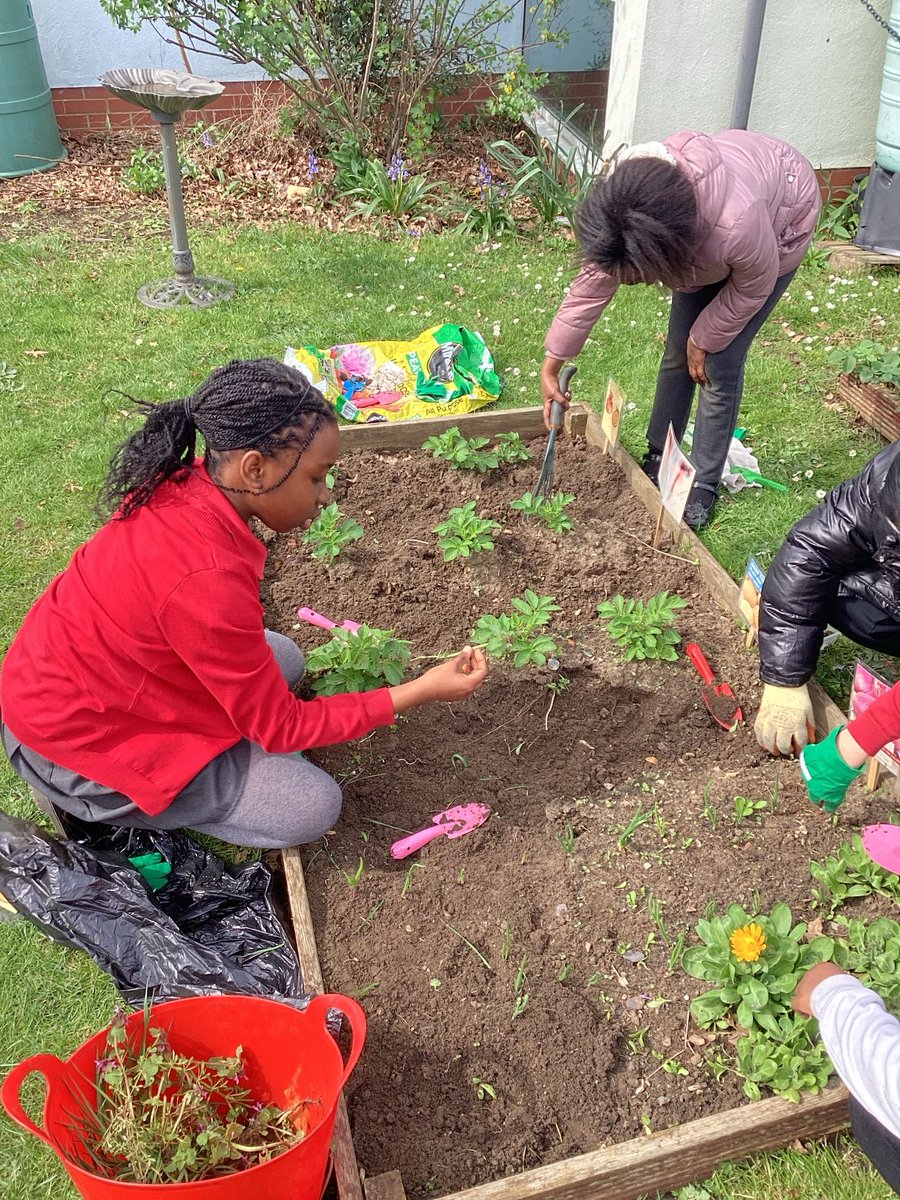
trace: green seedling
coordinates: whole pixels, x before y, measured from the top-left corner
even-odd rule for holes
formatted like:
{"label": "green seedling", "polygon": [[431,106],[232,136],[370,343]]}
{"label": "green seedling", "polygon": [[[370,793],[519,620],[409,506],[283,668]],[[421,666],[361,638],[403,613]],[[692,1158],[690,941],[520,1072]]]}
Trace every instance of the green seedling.
{"label": "green seedling", "polygon": [[709,781],[704,789],[703,796],[703,814],[708,820],[713,831],[717,830],[718,818],[718,814],[716,809],[709,798],[712,785],[712,781]]}
{"label": "green seedling", "polygon": [[638,903],[638,893],[634,889],[628,892],[626,899],[626,904],[632,911],[636,910]]}
{"label": "green seedling", "polygon": [[453,427],[443,433],[430,437],[423,444],[423,449],[431,451],[433,457],[446,461],[455,469],[474,469],[484,473],[499,466],[499,457],[496,451],[487,451],[483,448],[488,445],[490,438],[478,437],[467,439],[460,433],[459,427]]}
{"label": "green seedling", "polygon": [[354,932],[354,935],[357,934],[364,928],[373,921],[385,903],[384,898],[375,904]]}
{"label": "green seedling", "polygon": [[320,695],[366,691],[386,686],[396,686],[402,682],[411,651],[410,642],[395,638],[391,631],[375,629],[363,624],[356,633],[340,628],[335,629],[330,641],[310,651],[306,659],[306,669],[313,678],[312,690]]}
{"label": "green seedling", "polygon": [[429,986],[436,990],[442,986],[442,982],[438,977],[434,977],[429,980]]}
{"label": "green seedling", "polygon": [[734,820],[736,824],[749,819],[760,814],[768,808],[768,802],[765,800],[755,800],[742,796],[736,796],[734,799]]}
{"label": "green seedling", "polygon": [[676,1059],[669,1059],[663,1061],[661,1065],[662,1069],[665,1073],[677,1076],[685,1076],[689,1074],[688,1069]]}
{"label": "green seedling", "polygon": [[363,537],[365,531],[355,520],[343,517],[336,502],[332,502],[324,508],[310,526],[302,538],[303,543],[312,547],[311,552],[313,558],[320,559],[330,563],[335,559],[348,544]]}
{"label": "green seedling", "polygon": [[529,461],[531,459],[531,455],[520,434],[516,432],[506,432],[499,435],[496,442],[495,451],[500,463],[512,465]]}
{"label": "green seedling", "polygon": [[494,520],[478,517],[475,512],[476,502],[472,499],[462,506],[450,510],[448,517],[433,528],[433,532],[439,535],[438,541],[445,561],[450,562],[459,557],[467,558],[474,554],[493,549],[495,545],[492,535],[501,530],[502,526]]}
{"label": "green seedling", "polygon": [[567,855],[571,855],[575,847],[575,832],[571,821],[566,820],[565,832],[561,835],[557,835],[557,839]]}
{"label": "green seedling", "polygon": [[627,1041],[630,1054],[635,1055],[646,1050],[645,1041],[645,1036],[649,1030],[649,1026],[644,1026],[628,1035]]}
{"label": "green seedling", "polygon": [[451,766],[454,771],[461,769],[463,770],[468,769],[469,765],[467,758],[462,753],[456,752],[451,754],[450,761]]}
{"label": "green seedling", "polygon": [[360,857],[359,863],[356,869],[352,872],[342,871],[346,880],[351,889],[355,889],[360,885],[365,869],[365,861],[363,857]]}
{"label": "green seedling", "polygon": [[575,500],[575,495],[558,492],[548,499],[527,491],[519,498],[510,502],[510,508],[520,512],[525,519],[537,518],[542,521],[553,531],[559,533],[572,530],[572,522],[564,509]]}
{"label": "green seedling", "polygon": [[651,893],[647,899],[648,912],[662,939],[665,944],[669,945],[670,941],[663,917],[663,905]]}
{"label": "green seedling", "polygon": [[439,918],[446,927],[465,944],[470,951],[479,959],[488,971],[493,971],[491,963],[481,951],[462,933],[442,918]]}
{"label": "green seedling", "polygon": [[425,864],[417,863],[413,863],[407,869],[401,891],[401,897],[405,897],[411,892],[413,876],[417,870],[422,868]]}
{"label": "green seedling", "polygon": [[514,984],[514,990],[515,1002],[512,1020],[514,1020],[523,1015],[529,1005],[530,997],[524,989],[527,981],[526,970],[527,956],[523,956],[517,971]]}
{"label": "green seedling", "polygon": [[600,603],[597,608],[600,618],[607,623],[606,631],[615,643],[623,650],[625,661],[646,660],[676,661],[678,656],[676,647],[682,639],[674,627],[675,613],[686,606],[685,600],[664,590],[646,602],[618,595],[611,600]]}
{"label": "green seedling", "polygon": [[364,985],[355,993],[355,998],[360,1002],[368,995],[380,986],[380,981],[374,981]]}
{"label": "green seedling", "polygon": [[683,931],[679,933],[670,953],[668,961],[668,967],[669,973],[673,973],[680,963],[684,952],[686,936]]}
{"label": "green seedling", "polygon": [[621,831],[617,840],[617,844],[620,849],[626,849],[631,838],[638,829],[652,818],[653,810],[644,811],[640,804],[636,811]]}
{"label": "green seedling", "polygon": [[489,657],[501,660],[511,658],[516,668],[531,664],[542,667],[558,653],[556,643],[547,635],[540,632],[550,621],[554,613],[561,610],[552,597],[539,595],[527,588],[522,597],[512,597],[512,613],[496,615],[484,615],[478,619],[472,633],[472,641],[483,646]]}
{"label": "green seedling", "polygon": [[458,876],[458,883],[461,885],[465,885],[466,871],[465,867],[461,867]]}
{"label": "green seedling", "polygon": [[571,965],[566,962],[560,971],[557,978],[559,983],[565,983],[571,972]]}
{"label": "green seedling", "polygon": [[496,1100],[497,1096],[496,1090],[490,1083],[478,1077],[474,1077],[472,1082],[475,1089],[477,1100],[482,1101],[487,1099]]}
{"label": "green seedling", "polygon": [[510,923],[506,921],[503,928],[503,941],[501,951],[501,957],[504,962],[508,961],[511,952],[513,937],[513,932]]}

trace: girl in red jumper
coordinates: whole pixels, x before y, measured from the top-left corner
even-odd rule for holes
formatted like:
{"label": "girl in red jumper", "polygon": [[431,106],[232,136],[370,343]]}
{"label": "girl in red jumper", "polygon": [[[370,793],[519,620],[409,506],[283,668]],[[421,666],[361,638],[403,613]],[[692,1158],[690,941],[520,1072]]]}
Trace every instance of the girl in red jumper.
{"label": "girl in red jumper", "polygon": [[[465,699],[488,675],[484,652],[466,646],[456,658],[394,688],[301,701],[290,692],[303,673],[303,656],[291,639],[265,629],[259,591],[266,551],[249,527],[254,517],[279,534],[307,527],[330,498],[325,477],[339,456],[339,430],[333,407],[298,372],[271,359],[236,361],[214,371],[188,400],[141,406],[146,423],[120,446],[112,462],[104,495],[114,515],[76,554],[29,612],[4,661],[0,681],[0,734],[14,770],[61,809],[84,820],[163,829],[189,827],[239,844],[269,848],[315,841],[338,820],[342,796],[336,781],[301,757],[300,751],[359,738],[423,702]],[[205,441],[205,458],[194,458],[198,431]]]}

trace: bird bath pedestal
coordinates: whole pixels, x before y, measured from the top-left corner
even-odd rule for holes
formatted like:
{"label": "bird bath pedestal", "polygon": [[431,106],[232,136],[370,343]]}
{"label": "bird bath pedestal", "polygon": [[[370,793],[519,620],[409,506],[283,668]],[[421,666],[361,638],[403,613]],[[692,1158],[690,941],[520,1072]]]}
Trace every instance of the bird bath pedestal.
{"label": "bird bath pedestal", "polygon": [[136,293],[141,302],[153,308],[168,308],[181,306],[208,307],[233,295],[235,285],[223,279],[196,275],[193,257],[189,246],[175,131],[175,126],[184,111],[201,109],[223,93],[223,85],[215,81],[170,70],[136,68],[110,70],[100,76],[100,82],[116,96],[148,110],[160,129],[172,239],[174,278],[146,284]]}

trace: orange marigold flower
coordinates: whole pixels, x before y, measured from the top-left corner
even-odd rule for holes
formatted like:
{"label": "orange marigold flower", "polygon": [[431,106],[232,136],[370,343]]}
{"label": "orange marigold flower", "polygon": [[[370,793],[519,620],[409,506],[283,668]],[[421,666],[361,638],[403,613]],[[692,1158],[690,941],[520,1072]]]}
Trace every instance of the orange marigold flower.
{"label": "orange marigold flower", "polygon": [[760,925],[755,923],[751,923],[734,930],[730,937],[730,944],[735,957],[741,961],[748,962],[754,962],[758,961],[767,945],[764,933]]}

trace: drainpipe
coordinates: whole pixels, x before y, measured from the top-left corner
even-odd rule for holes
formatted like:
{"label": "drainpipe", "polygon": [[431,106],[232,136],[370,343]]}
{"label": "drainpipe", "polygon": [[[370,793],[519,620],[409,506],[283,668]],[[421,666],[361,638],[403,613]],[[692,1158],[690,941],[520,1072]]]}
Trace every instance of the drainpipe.
{"label": "drainpipe", "polygon": [[730,126],[732,128],[747,129],[766,6],[766,0],[748,0],[738,72]]}

